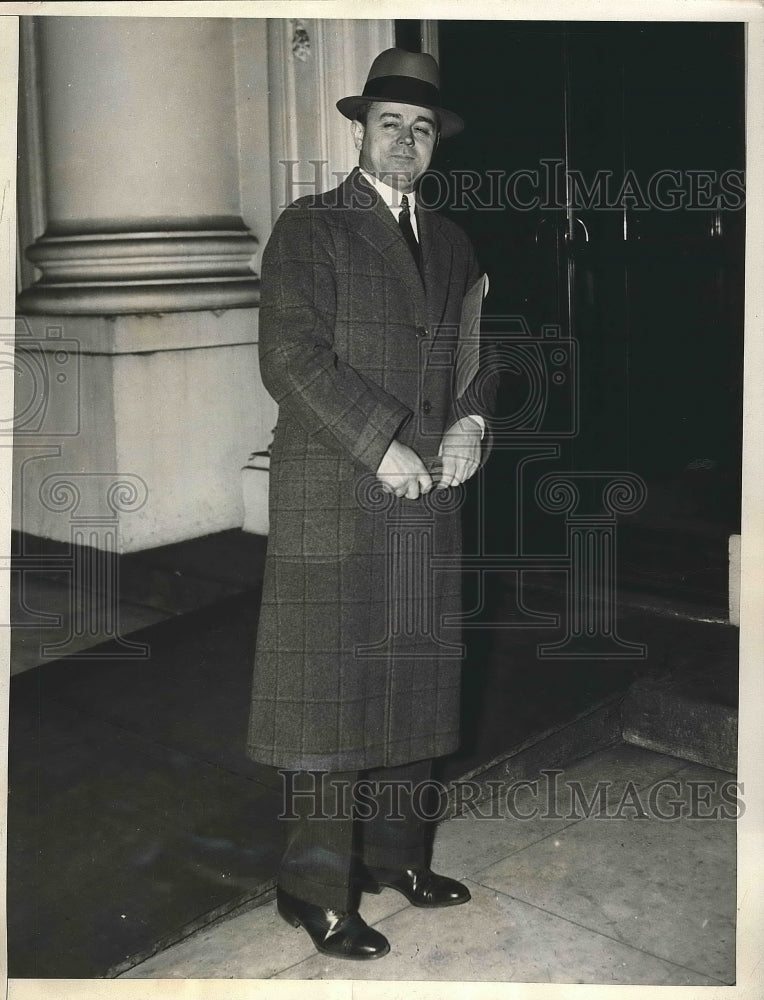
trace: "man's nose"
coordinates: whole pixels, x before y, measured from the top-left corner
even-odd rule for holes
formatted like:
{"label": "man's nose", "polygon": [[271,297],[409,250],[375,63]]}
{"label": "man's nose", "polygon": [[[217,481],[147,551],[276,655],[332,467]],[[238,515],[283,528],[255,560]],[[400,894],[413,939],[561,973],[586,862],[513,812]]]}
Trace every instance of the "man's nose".
{"label": "man's nose", "polygon": [[399,138],[399,142],[403,142],[407,144],[413,144],[414,140],[413,134],[413,130],[409,127],[408,129],[404,127]]}

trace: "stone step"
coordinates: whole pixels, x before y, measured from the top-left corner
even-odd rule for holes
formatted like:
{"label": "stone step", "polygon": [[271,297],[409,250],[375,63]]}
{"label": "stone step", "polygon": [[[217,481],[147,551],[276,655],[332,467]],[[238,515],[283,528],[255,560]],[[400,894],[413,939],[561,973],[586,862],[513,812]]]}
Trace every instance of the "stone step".
{"label": "stone step", "polygon": [[622,739],[642,747],[734,773],[737,767],[738,707],[737,630],[731,627],[722,633],[722,642],[705,651],[697,649],[686,654],[684,661],[676,664],[665,674],[644,676],[635,680],[629,689],[622,705]]}

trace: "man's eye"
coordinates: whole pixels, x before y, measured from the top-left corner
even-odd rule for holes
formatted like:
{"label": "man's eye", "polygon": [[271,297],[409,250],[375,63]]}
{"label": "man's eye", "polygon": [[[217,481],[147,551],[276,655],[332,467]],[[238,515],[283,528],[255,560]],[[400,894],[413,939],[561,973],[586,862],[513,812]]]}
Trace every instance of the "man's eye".
{"label": "man's eye", "polygon": [[418,127],[418,132],[423,135],[428,137],[432,135],[432,133],[430,129],[426,127]]}

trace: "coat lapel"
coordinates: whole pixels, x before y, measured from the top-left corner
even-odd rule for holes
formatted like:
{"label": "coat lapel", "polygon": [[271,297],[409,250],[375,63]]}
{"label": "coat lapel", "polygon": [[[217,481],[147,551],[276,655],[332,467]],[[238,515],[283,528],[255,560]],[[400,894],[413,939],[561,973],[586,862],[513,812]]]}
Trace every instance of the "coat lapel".
{"label": "coat lapel", "polygon": [[443,319],[448,297],[452,265],[452,249],[449,242],[440,238],[438,218],[429,210],[417,208],[417,217],[425,276],[428,319],[429,325],[433,330],[437,329]]}
{"label": "coat lapel", "polygon": [[423,284],[416,264],[394,217],[372,186],[367,183],[360,172],[355,170],[345,183],[353,189],[349,204],[358,211],[358,222],[357,233],[385,255],[405,283],[415,303],[418,323],[425,324],[428,320],[428,305]]}
{"label": "coat lapel", "polygon": [[385,255],[408,288],[416,307],[416,322],[428,326],[433,334],[428,340],[426,352],[428,356],[433,345],[447,306],[453,262],[453,251],[449,241],[441,238],[439,218],[432,212],[420,207],[416,211],[425,280],[424,286],[415,262],[393,215],[374,189],[356,167],[339,190],[339,204],[357,211],[357,233]]}

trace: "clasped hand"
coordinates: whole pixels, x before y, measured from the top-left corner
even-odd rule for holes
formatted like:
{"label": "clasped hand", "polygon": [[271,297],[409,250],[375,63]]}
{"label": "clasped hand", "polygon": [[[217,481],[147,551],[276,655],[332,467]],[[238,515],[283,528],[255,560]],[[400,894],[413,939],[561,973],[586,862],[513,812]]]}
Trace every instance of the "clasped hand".
{"label": "clasped hand", "polygon": [[479,467],[482,434],[480,426],[469,418],[463,418],[448,429],[442,440],[439,454],[442,461],[442,471],[439,481],[435,484],[423,461],[413,449],[396,440],[392,441],[381,461],[376,474],[386,492],[393,493],[398,497],[413,500],[429,492],[433,487],[443,489],[461,484],[471,477]]}

